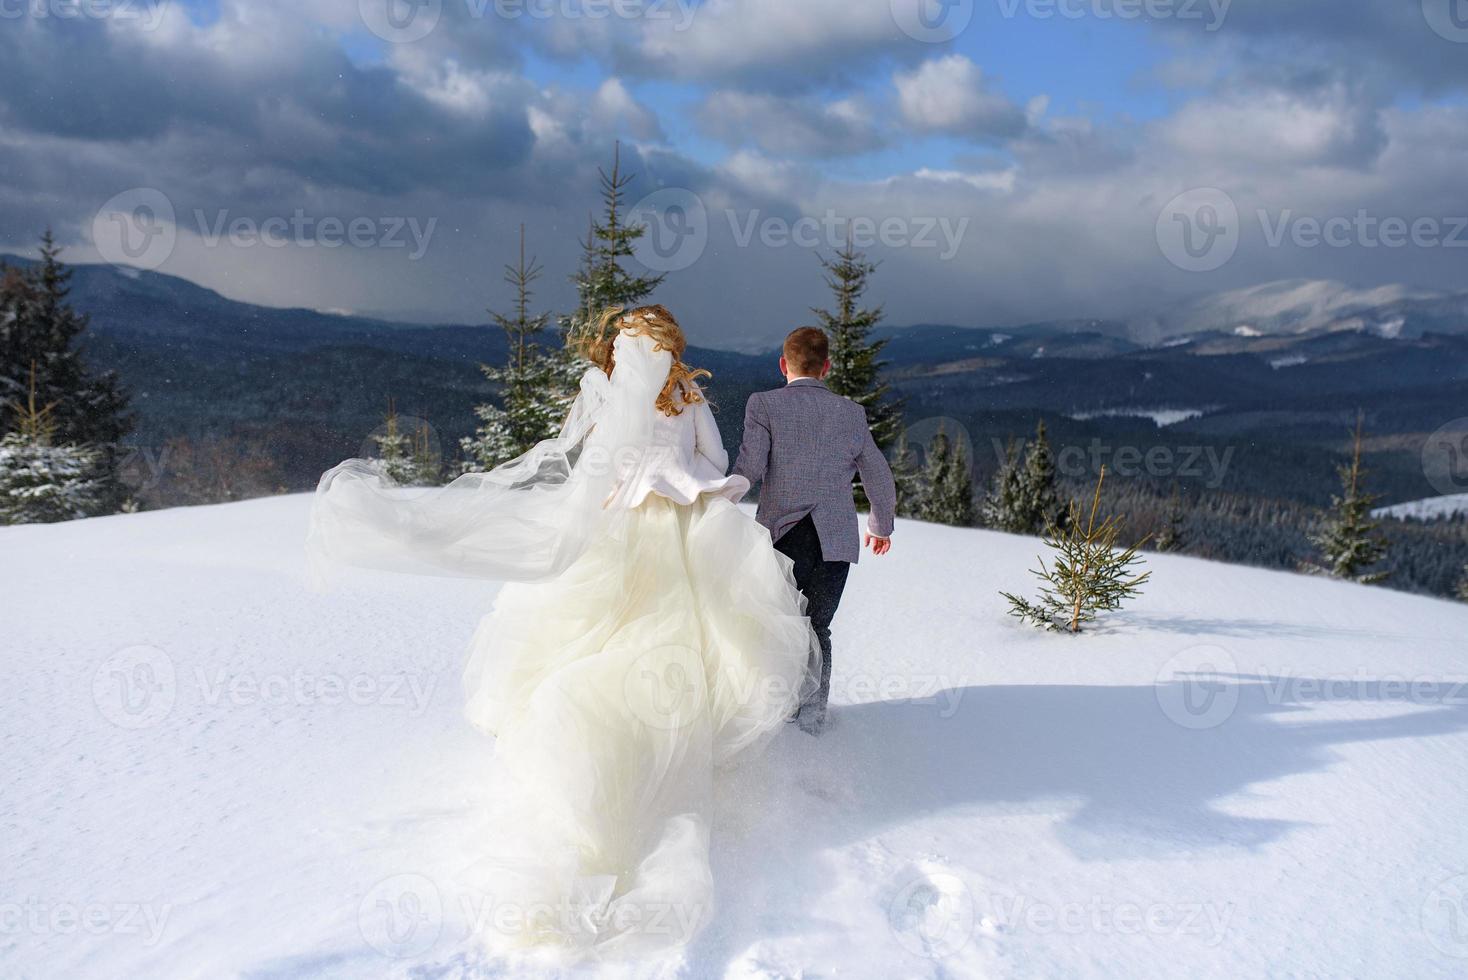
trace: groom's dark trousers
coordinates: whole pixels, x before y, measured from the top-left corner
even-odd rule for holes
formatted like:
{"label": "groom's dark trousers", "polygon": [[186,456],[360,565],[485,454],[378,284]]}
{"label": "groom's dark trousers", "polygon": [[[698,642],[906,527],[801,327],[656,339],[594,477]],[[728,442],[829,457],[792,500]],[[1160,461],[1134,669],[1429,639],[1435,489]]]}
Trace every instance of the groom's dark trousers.
{"label": "groom's dark trousers", "polygon": [[796,585],[807,600],[807,614],[821,649],[820,689],[805,702],[823,710],[829,701],[832,656],[830,626],[841,599],[850,567],[850,562],[824,560],[821,544],[812,516],[806,515],[775,542],[775,548],[793,561]]}

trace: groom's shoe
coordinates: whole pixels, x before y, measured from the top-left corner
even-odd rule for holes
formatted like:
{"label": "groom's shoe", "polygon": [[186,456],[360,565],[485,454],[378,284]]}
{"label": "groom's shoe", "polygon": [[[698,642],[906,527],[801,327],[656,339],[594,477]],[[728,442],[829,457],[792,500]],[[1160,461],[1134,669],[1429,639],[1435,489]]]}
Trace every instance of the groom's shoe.
{"label": "groom's shoe", "polygon": [[808,704],[803,706],[797,714],[796,721],[802,731],[813,736],[821,735],[830,725],[828,708],[824,705]]}

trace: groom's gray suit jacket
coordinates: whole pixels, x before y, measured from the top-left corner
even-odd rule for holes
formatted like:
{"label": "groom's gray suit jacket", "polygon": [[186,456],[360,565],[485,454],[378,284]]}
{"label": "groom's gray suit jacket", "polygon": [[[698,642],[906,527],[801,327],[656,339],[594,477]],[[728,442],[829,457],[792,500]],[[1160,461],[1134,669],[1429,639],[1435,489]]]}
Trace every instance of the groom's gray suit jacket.
{"label": "groom's gray suit jacket", "polygon": [[862,407],[850,399],[834,394],[819,380],[798,377],[783,388],[752,395],[747,404],[742,445],[733,472],[755,483],[763,481],[756,518],[777,540],[809,513],[814,521],[825,561],[858,561],[861,543],[852,489],[852,477],[858,473],[872,508],[867,527],[872,534],[886,538],[892,534],[896,495],[891,469],[873,439]]}

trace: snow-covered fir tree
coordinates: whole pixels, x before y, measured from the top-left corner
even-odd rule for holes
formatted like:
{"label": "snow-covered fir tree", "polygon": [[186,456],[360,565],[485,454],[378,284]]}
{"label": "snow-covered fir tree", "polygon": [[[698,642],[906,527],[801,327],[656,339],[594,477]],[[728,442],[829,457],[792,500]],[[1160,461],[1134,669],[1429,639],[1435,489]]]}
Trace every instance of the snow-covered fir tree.
{"label": "snow-covered fir tree", "polygon": [[371,436],[377,447],[376,466],[383,475],[393,482],[406,486],[416,485],[418,474],[413,459],[411,434],[402,431],[400,418],[391,400],[382,427],[382,431]]}
{"label": "snow-covered fir tree", "polygon": [[504,331],[507,342],[506,362],[502,366],[480,365],[485,377],[499,388],[500,404],[484,403],[474,409],[480,421],[474,436],[461,439],[465,470],[487,470],[524,454],[537,443],[554,435],[565,417],[568,403],[563,364],[565,357],[559,349],[548,350],[538,342],[552,319],[548,313],[531,314],[532,284],[544,271],[533,257],[527,259],[525,247],[525,227],[520,228],[519,259],[515,266],[506,266],[504,278],[516,291],[513,312],[506,314],[490,311],[495,323]]}
{"label": "snow-covered fir tree", "polygon": [[997,530],[1013,533],[1031,533],[1025,506],[1026,491],[1025,484],[1025,472],[1021,465],[1019,444],[1011,438],[1006,445],[1005,456],[992,480],[990,488],[981,506],[981,518],[984,526]]}
{"label": "snow-covered fir tree", "polygon": [[1386,557],[1387,544],[1370,514],[1378,498],[1362,488],[1366,472],[1362,463],[1363,419],[1358,416],[1353,442],[1351,461],[1338,469],[1343,490],[1333,498],[1333,504],[1324,522],[1312,539],[1320,553],[1320,561],[1306,566],[1307,571],[1366,584],[1380,583],[1390,575],[1389,571],[1374,568]]}
{"label": "snow-covered fir tree", "polygon": [[106,513],[120,509],[130,494],[117,472],[120,455],[117,445],[132,427],[126,395],[114,372],[91,370],[83,359],[81,348],[89,318],[77,312],[69,302],[71,272],[59,261],[60,250],[49,231],[42,236],[39,262],[25,270],[0,265],[0,406],[12,406],[11,412],[0,410],[0,434],[17,429],[15,406],[25,404],[33,367],[38,402],[54,406],[52,448],[83,447],[98,460],[101,504]]}
{"label": "snow-covered fir tree", "polygon": [[896,492],[896,514],[903,517],[917,517],[921,511],[925,495],[922,475],[919,469],[916,454],[909,444],[906,429],[899,436],[889,461],[893,475]]}
{"label": "snow-covered fir tree", "polygon": [[875,441],[884,450],[895,442],[903,428],[902,407],[881,377],[884,364],[879,357],[887,341],[870,339],[871,330],[882,320],[883,307],[862,307],[862,298],[877,267],[853,246],[851,229],[848,225],[846,244],[830,259],[818,256],[826,275],[825,280],[833,295],[834,309],[811,308],[829,338],[831,369],[825,383],[832,392],[852,399],[863,407]]}
{"label": "snow-covered fir tree", "polygon": [[928,445],[926,465],[923,476],[924,489],[918,516],[925,521],[966,527],[974,525],[975,513],[971,466],[962,444],[951,440],[941,426]]}
{"label": "snow-covered fir tree", "polygon": [[1034,440],[1027,448],[1022,479],[1018,518],[1024,533],[1036,534],[1044,532],[1052,523],[1061,524],[1064,515],[1057,486],[1056,467],[1048,439],[1045,423],[1042,419],[1038,423]]}
{"label": "snow-covered fir tree", "polygon": [[1178,551],[1185,547],[1187,542],[1184,524],[1185,516],[1181,494],[1178,484],[1173,482],[1167,508],[1163,517],[1163,524],[1155,539],[1154,547],[1159,552],[1165,553]]}
{"label": "snow-covered fir tree", "polygon": [[50,523],[109,513],[108,472],[104,455],[89,446],[53,442],[58,429],[55,417],[56,403],[40,404],[38,397],[34,370],[26,401],[12,400],[10,407],[16,428],[0,437],[0,524]]}

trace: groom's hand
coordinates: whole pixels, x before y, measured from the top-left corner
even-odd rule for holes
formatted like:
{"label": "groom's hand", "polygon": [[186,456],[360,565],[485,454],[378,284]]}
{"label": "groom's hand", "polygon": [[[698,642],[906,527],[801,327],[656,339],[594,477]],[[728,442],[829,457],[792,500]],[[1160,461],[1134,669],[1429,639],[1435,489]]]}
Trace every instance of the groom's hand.
{"label": "groom's hand", "polygon": [[878,556],[886,554],[890,549],[891,545],[891,541],[890,537],[880,537],[870,533],[865,533],[864,544],[872,549],[873,554]]}

